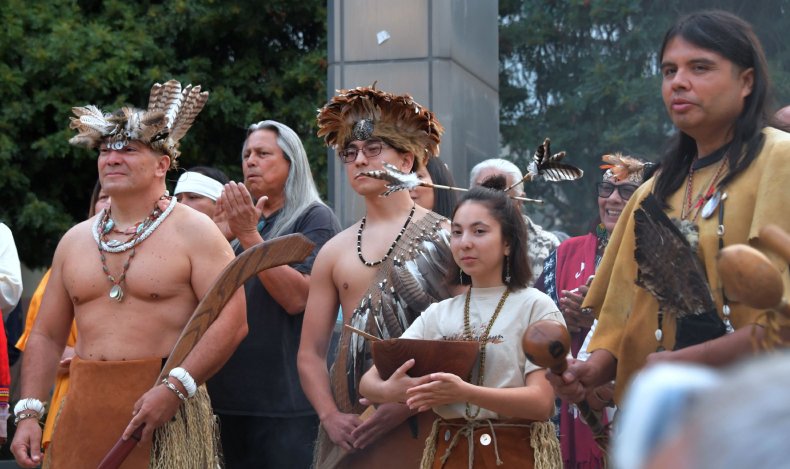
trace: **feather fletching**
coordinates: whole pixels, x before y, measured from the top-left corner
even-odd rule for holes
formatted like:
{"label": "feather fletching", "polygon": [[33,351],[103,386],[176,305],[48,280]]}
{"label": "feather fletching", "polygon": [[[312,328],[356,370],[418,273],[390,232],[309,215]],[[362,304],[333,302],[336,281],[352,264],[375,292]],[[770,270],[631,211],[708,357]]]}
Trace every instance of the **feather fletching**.
{"label": "feather fletching", "polygon": [[532,180],[541,179],[547,181],[553,182],[577,180],[583,176],[583,171],[575,166],[561,162],[567,154],[563,151],[552,155],[550,148],[550,139],[546,138],[542,145],[538,146],[533,156],[533,164],[529,164],[528,174],[532,174]]}
{"label": "feather fletching", "polygon": [[382,180],[387,182],[387,191],[381,194],[383,198],[395,192],[402,190],[411,190],[421,185],[422,181],[418,177],[416,173],[406,173],[402,172],[392,165],[388,163],[383,163],[385,170],[380,170],[366,171],[361,173],[362,175],[373,178]]}

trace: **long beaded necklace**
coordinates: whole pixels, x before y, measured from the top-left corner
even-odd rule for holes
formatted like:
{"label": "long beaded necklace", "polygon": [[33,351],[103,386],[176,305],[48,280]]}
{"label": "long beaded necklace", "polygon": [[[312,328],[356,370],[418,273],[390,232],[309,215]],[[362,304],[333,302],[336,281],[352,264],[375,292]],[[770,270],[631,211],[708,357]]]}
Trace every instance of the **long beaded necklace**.
{"label": "long beaded necklace", "polygon": [[366,261],[363,255],[361,248],[362,235],[366,222],[366,217],[363,217],[358,230],[356,247],[359,259],[365,266],[373,267],[382,263],[388,259],[397,244],[406,230],[412,219],[415,212],[416,204],[413,204],[406,220],[398,235],[390,246],[384,257],[377,261]]}
{"label": "long beaded necklace", "polygon": [[[93,231],[98,248],[103,271],[112,285],[108,294],[109,298],[118,302],[123,301],[124,293],[121,285],[125,280],[131,261],[135,254],[135,247],[146,239],[167,217],[175,206],[176,198],[163,195],[155,204],[153,209],[147,218],[136,224],[130,238],[124,242],[107,239],[107,235],[112,231],[119,232],[125,234],[127,230],[119,231],[114,229],[115,224],[111,217],[111,209],[103,210],[94,222]],[[124,263],[120,274],[117,278],[110,273],[106,260],[105,252],[122,252],[130,250],[129,256]],[[162,200],[170,200],[167,208],[163,211],[159,205]]]}
{"label": "long beaded necklace", "polygon": [[[482,386],[484,378],[487,344],[492,327],[501,311],[510,292],[507,288],[502,295],[491,318],[488,323],[484,331],[483,335],[478,338],[480,346],[480,364],[476,386]],[[465,300],[464,311],[464,336],[465,340],[474,340],[470,325],[470,307],[471,287],[467,292]],[[476,419],[480,412],[480,408],[478,405],[473,414],[470,403],[466,402],[465,414],[468,419],[472,420]],[[471,381],[471,371],[470,373],[469,381]]]}

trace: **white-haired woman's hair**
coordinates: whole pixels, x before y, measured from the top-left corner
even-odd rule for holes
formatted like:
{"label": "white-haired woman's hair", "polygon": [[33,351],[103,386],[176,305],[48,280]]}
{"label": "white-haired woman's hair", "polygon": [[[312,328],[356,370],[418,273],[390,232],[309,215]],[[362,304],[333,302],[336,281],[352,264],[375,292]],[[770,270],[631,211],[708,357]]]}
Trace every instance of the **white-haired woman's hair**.
{"label": "white-haired woman's hair", "polygon": [[[499,158],[491,158],[483,161],[474,166],[470,173],[470,188],[475,186],[475,182],[478,176],[483,170],[491,168],[503,173],[508,177],[508,184],[511,184],[522,179],[523,175],[520,169],[513,163],[507,160]],[[523,196],[524,192],[524,185],[523,182],[514,187],[517,196]]]}
{"label": "white-haired woman's hair", "polygon": [[254,132],[260,130],[272,130],[277,136],[276,140],[286,159],[290,162],[288,175],[284,189],[284,203],[280,214],[277,218],[272,229],[267,236],[273,238],[282,235],[298,218],[308,207],[315,203],[323,203],[317,191],[304,147],[300,138],[291,128],[281,123],[271,120],[264,120],[249,126],[244,144],[245,148],[249,137]]}

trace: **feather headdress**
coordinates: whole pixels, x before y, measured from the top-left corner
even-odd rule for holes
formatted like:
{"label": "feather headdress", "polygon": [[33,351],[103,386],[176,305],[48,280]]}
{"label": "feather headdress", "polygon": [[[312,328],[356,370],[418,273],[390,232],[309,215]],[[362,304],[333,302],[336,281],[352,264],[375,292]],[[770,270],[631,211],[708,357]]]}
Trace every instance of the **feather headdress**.
{"label": "feather headdress", "polygon": [[189,85],[183,88],[177,80],[171,80],[163,84],[154,83],[149,96],[149,103],[146,110],[129,107],[124,107],[110,114],[106,114],[93,105],[72,108],[75,117],[70,118],[70,127],[79,133],[68,141],[71,145],[96,148],[103,144],[119,149],[132,140],[139,141],[171,157],[171,166],[175,166],[180,153],[178,149],[180,140],[185,135],[204,106],[208,98],[208,92],[201,92],[201,87]]}
{"label": "feather headdress", "polygon": [[645,162],[633,157],[623,155],[619,153],[603,155],[602,159],[606,164],[599,167],[606,170],[603,176],[603,180],[609,182],[615,182],[626,181],[640,185],[644,179],[644,175],[645,171],[652,163]]}
{"label": "feather headdress", "polygon": [[415,158],[416,164],[415,168],[424,166],[428,159],[439,155],[439,146],[444,129],[431,111],[417,103],[408,95],[396,95],[375,89],[375,84],[371,87],[360,87],[350,90],[342,90],[322,108],[318,110],[317,122],[319,127],[318,136],[324,138],[327,145],[335,148],[343,147],[353,140],[364,140],[375,137],[383,140],[398,150],[411,152]]}

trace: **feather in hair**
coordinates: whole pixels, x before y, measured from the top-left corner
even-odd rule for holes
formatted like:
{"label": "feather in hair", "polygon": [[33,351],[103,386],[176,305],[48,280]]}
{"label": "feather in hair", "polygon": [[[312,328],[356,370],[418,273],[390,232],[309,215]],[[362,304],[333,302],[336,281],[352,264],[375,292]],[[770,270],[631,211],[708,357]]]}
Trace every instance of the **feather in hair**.
{"label": "feather in hair", "polygon": [[600,165],[600,168],[610,172],[615,181],[622,181],[629,180],[632,182],[641,183],[643,179],[644,171],[646,164],[645,162],[633,157],[623,155],[619,153],[602,155],[602,160],[608,164]]}

